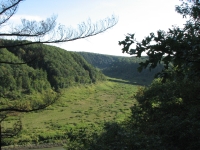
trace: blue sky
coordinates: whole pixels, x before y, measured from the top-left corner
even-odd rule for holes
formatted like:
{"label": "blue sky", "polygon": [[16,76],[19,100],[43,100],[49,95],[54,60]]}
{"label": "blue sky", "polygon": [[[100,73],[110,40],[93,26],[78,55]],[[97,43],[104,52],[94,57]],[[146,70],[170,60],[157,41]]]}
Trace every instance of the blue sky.
{"label": "blue sky", "polygon": [[114,27],[106,32],[93,37],[88,38],[70,42],[58,44],[56,46],[72,51],[82,51],[113,55],[117,55],[128,56],[121,53],[121,48],[118,44],[118,41],[123,40],[125,34],[130,33],[135,33],[136,40],[139,40],[146,36],[151,32],[155,32],[159,29],[167,30],[169,28],[173,25],[179,25],[181,26],[184,22],[181,15],[177,14],[175,11],[175,5],[180,4],[180,0],[114,0],[39,0],[26,0],[21,3],[17,12],[11,19],[16,21],[23,18],[39,20],[44,19],[53,15],[58,15],[57,21],[58,23],[76,28],[79,23],[86,21],[90,18],[94,23],[99,20],[103,19],[110,16],[114,14],[118,16],[119,20],[118,24]]}

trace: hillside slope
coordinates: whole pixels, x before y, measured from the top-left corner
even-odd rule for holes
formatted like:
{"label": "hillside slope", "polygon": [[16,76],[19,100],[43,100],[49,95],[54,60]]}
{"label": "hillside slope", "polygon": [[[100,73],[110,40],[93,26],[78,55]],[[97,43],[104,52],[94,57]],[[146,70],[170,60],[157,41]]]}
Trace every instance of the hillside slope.
{"label": "hillside slope", "polygon": [[[39,69],[34,69],[26,64],[20,65],[15,65],[0,63],[0,97],[7,97],[12,99],[19,98],[22,92],[23,93],[29,93],[33,90],[34,91],[41,92],[42,90],[46,90],[51,88],[50,84],[47,79],[47,73],[44,71],[38,68]],[[10,52],[6,49],[1,49],[0,52],[0,60],[1,62],[6,61],[18,63],[22,61],[16,56],[12,53]]]}
{"label": "hillside slope", "polygon": [[161,65],[154,69],[150,71],[149,70],[145,70],[140,73],[139,73],[137,69],[139,65],[139,63],[146,60],[145,56],[141,58],[133,57],[114,56],[108,55],[99,54],[84,52],[77,52],[81,55],[91,64],[96,67],[102,70],[102,71],[105,75],[110,77],[123,79],[125,80],[129,80],[133,82],[137,82],[143,84],[149,84],[152,80],[157,72],[162,69],[162,65]]}
{"label": "hillside slope", "polygon": [[[27,62],[22,65],[8,64],[0,63],[0,69],[1,67],[0,74],[1,81],[0,89],[5,92],[1,93],[8,93],[11,91],[17,91],[20,89],[24,91],[30,91],[32,90],[41,91],[46,88],[52,88],[56,90],[60,88],[65,88],[75,84],[84,83],[93,83],[99,80],[104,80],[105,78],[103,74],[98,70],[84,60],[83,57],[76,53],[67,51],[57,47],[41,44],[36,44],[27,46],[20,47],[16,47],[5,49],[0,49],[0,61],[17,63],[18,62]],[[19,42],[17,41],[5,40],[4,43]]]}

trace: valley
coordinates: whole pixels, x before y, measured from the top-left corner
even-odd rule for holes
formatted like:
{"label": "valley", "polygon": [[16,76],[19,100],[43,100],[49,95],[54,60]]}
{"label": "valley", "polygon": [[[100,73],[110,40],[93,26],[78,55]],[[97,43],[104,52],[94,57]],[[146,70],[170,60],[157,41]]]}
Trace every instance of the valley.
{"label": "valley", "polygon": [[[152,150],[195,150],[200,148],[200,64],[199,28],[200,12],[200,1],[182,1],[182,4],[175,6],[175,11],[185,19],[181,27],[174,20],[167,6],[172,2],[152,4],[150,12],[162,10],[165,14],[169,15],[170,19],[165,16],[159,17],[157,12],[152,15],[154,19],[145,19],[141,16],[134,18],[134,14],[142,13],[129,13],[129,9],[136,10],[131,7],[147,6],[145,2],[132,4],[128,2],[121,3],[118,8],[126,10],[129,14],[122,17],[122,22],[126,23],[126,29],[122,27],[110,32],[114,37],[104,35],[103,39],[99,38],[92,40],[90,38],[106,31],[121,22],[113,15],[93,24],[90,20],[78,24],[78,29],[72,26],[68,28],[57,22],[57,15],[53,15],[44,20],[36,19],[35,17],[43,18],[44,14],[36,13],[32,21],[28,19],[33,16],[23,8],[25,19],[21,19],[21,24],[17,25],[17,21],[9,19],[16,14],[19,5],[23,0],[3,0],[0,4],[1,25],[0,52],[0,150],[25,150],[29,149],[38,150]],[[126,53],[130,57],[125,57],[91,53],[95,51],[117,54],[117,42],[120,47],[122,53]],[[91,46],[92,50],[83,43],[77,44],[73,41],[88,38],[87,43]],[[70,5],[70,9],[64,9],[70,12],[71,8],[80,7],[79,11],[83,9],[82,5]],[[65,43],[72,42],[76,45],[62,45],[63,49],[56,43]],[[161,24],[171,24],[170,20],[174,22],[172,27],[166,28]],[[134,25],[130,25],[129,15],[133,15]],[[120,30],[127,30],[123,39],[117,35],[122,35]],[[94,15],[91,10],[97,11],[96,6],[89,10],[89,15]],[[105,6],[111,7],[110,3],[101,3]],[[140,10],[146,15],[145,7]],[[71,23],[69,19],[60,19]],[[141,38],[146,31],[150,32]],[[159,29],[151,29],[150,25]],[[127,23],[123,18],[129,18]],[[129,30],[128,25],[134,29]],[[78,13],[78,18],[83,14]],[[137,31],[137,35],[131,31]],[[162,9],[166,5],[166,10]],[[168,22],[163,22],[161,18]],[[141,23],[141,19],[146,22]],[[66,50],[65,46],[71,51]],[[111,44],[114,39],[114,45]],[[152,9],[156,5],[156,9]]]}
{"label": "valley", "polygon": [[[0,76],[6,80],[0,80],[1,100],[1,104],[0,108],[2,112],[2,117],[6,114],[6,119],[1,121],[2,133],[2,146],[8,146],[23,145],[25,146],[35,144],[50,144],[55,143],[62,145],[69,142],[71,134],[74,136],[79,136],[79,132],[86,131],[88,135],[95,133],[100,134],[103,130],[105,124],[109,122],[122,122],[128,118],[131,114],[131,107],[138,102],[134,98],[135,93],[139,87],[148,85],[152,80],[154,76],[160,69],[159,67],[152,72],[146,70],[141,73],[137,72],[138,63],[145,60],[145,57],[140,59],[114,56],[90,53],[83,53],[69,52],[57,47],[41,44],[37,44],[28,46],[4,49],[0,53],[5,60],[10,59],[15,63],[26,62],[22,65],[0,64]],[[9,111],[4,113],[4,109],[17,110],[23,113],[17,113],[13,116]],[[19,41],[13,41],[5,40],[4,43],[16,43]],[[30,63],[28,62],[33,59],[35,60]],[[6,135],[15,135],[10,137]],[[43,107],[46,109],[39,109]]]}
{"label": "valley", "polygon": [[[23,128],[20,134],[13,139],[7,139],[11,145],[28,145],[33,143],[38,144],[46,143],[65,142],[67,136],[67,132],[72,131],[79,130],[84,128],[93,130],[102,130],[103,124],[106,122],[121,122],[131,114],[130,107],[137,103],[133,98],[134,94],[138,90],[139,85],[133,85],[126,81],[117,79],[113,79],[113,80],[101,82],[95,84],[81,85],[71,87],[67,89],[62,89],[62,94],[59,100],[54,104],[41,111],[27,113],[21,114]],[[8,125],[5,122],[3,125],[4,126]],[[120,82],[114,82],[116,81],[122,81]]]}

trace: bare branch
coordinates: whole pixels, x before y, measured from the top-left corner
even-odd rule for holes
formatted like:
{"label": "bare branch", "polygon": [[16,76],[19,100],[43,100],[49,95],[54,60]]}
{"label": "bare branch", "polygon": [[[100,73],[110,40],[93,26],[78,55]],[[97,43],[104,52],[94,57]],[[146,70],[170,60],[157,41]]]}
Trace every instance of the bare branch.
{"label": "bare branch", "polygon": [[0,25],[4,24],[6,22],[15,14],[18,7],[19,3],[23,1],[24,0],[9,0],[5,2],[2,2],[0,5]]}
{"label": "bare branch", "polygon": [[111,28],[115,25],[117,24],[118,20],[114,15],[110,18],[106,18],[105,20],[101,20],[98,22],[94,24],[93,25],[89,19],[87,23],[84,22],[78,25],[78,29],[77,30],[70,28],[66,28],[65,26],[61,25],[56,26],[56,18],[57,17],[53,16],[52,17],[47,19],[46,21],[42,21],[38,22],[34,21],[22,20],[22,24],[21,27],[18,27],[14,28],[12,32],[8,33],[0,33],[0,36],[4,36],[4,38],[14,37],[16,39],[25,40],[27,41],[22,41],[17,44],[13,45],[1,45],[0,48],[5,48],[19,46],[34,44],[41,43],[54,43],[67,42],[85,38],[97,35],[98,34],[102,33]]}
{"label": "bare branch", "polygon": [[[4,15],[2,14],[4,13],[8,10],[12,9],[13,7],[17,7],[19,3],[23,1],[24,0],[10,0],[6,3],[8,3],[7,7],[5,2],[1,4],[0,5],[0,15]],[[9,3],[10,1],[10,5]]]}

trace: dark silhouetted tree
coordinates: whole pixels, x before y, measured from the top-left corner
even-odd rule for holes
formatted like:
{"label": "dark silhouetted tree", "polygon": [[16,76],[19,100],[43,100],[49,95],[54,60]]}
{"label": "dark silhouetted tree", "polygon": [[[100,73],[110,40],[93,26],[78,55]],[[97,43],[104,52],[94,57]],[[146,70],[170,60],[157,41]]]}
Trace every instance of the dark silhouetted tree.
{"label": "dark silhouetted tree", "polygon": [[[176,80],[180,79],[181,80],[186,79],[195,80],[199,80],[200,72],[200,16],[200,2],[197,0],[194,1],[183,1],[182,5],[176,7],[176,11],[181,14],[184,18],[188,18],[183,28],[177,27],[179,26],[174,26],[167,31],[159,30],[158,29],[157,34],[152,33],[140,42],[137,41],[134,34],[128,34],[124,40],[119,42],[120,45],[124,45],[122,51],[130,54],[131,55],[136,55],[137,57],[141,57],[142,53],[147,53],[148,58],[145,62],[141,62],[138,70],[140,71],[146,68],[152,69],[156,67],[159,63],[163,62],[164,68],[162,72],[158,75],[164,79],[169,79]],[[135,43],[136,47],[134,48],[130,47]]]}

